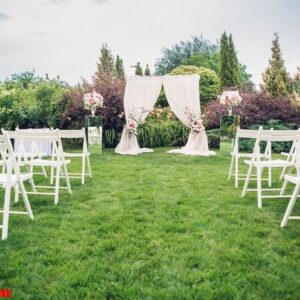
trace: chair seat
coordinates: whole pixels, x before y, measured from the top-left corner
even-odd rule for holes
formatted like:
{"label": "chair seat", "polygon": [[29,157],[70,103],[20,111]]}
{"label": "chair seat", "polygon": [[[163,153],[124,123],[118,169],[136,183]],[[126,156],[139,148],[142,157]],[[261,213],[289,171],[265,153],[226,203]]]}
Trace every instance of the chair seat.
{"label": "chair seat", "polygon": [[41,159],[36,159],[26,162],[26,165],[41,166],[52,166],[56,167],[63,166],[64,164],[68,164],[72,161],[68,160],[65,160],[65,162],[60,161],[47,160]]}
{"label": "chair seat", "polygon": [[50,156],[47,153],[43,152],[38,152],[40,153],[34,152],[24,152],[26,153],[19,152],[15,152],[16,157],[23,157],[28,159],[33,158],[35,158],[40,156],[44,157],[42,156]]}
{"label": "chair seat", "polygon": [[290,182],[295,184],[299,184],[300,182],[300,177],[291,175],[286,175],[285,174],[284,179]]}
{"label": "chair seat", "polygon": [[[231,153],[232,156],[236,156],[240,158],[251,158],[253,155],[253,153],[240,153],[234,154],[236,153],[232,152]],[[263,158],[267,156],[265,154],[261,154],[260,157]]]}
{"label": "chair seat", "polygon": [[294,163],[286,161],[287,160],[276,159],[278,160],[274,160],[268,161],[269,160],[261,161],[256,161],[252,162],[251,160],[245,160],[244,162],[249,165],[253,163],[254,166],[259,166],[266,167],[270,166],[271,167],[287,167],[294,166]]}
{"label": "chair seat", "polygon": [[292,154],[289,154],[291,153],[286,152],[281,152],[280,154],[287,157]]}
{"label": "chair seat", "polygon": [[90,154],[90,153],[74,152],[72,153],[64,152],[64,156],[67,157],[74,157],[72,158],[81,157],[79,158],[83,157],[91,155]]}
{"label": "chair seat", "polygon": [[[7,175],[5,174],[0,174],[0,185],[5,185],[7,182]],[[30,173],[23,173],[19,176],[21,176],[21,180],[24,181],[29,179],[33,177],[32,176]],[[16,184],[17,183],[17,179],[16,175],[11,175],[11,181],[10,181],[12,185]]]}

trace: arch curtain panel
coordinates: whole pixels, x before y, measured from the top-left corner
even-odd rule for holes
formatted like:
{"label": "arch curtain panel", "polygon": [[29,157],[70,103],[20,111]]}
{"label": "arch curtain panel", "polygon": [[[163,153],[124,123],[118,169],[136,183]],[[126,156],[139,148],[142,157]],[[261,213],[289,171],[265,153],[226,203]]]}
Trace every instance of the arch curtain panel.
{"label": "arch curtain panel", "polygon": [[[190,129],[192,125],[192,120],[198,120],[201,118],[201,114],[199,90],[199,75],[180,75],[178,76],[165,76],[163,82],[166,97],[171,109],[179,120]],[[209,150],[207,136],[204,129],[196,133],[192,129],[189,135],[188,140],[186,145],[180,149],[169,150],[168,153],[178,153],[188,155],[210,156],[215,154],[215,152]]]}
{"label": "arch curtain panel", "polygon": [[[134,119],[139,124],[143,123],[151,110],[153,110],[163,84],[166,96],[172,110],[178,119],[187,127],[191,128],[192,119],[201,119],[201,114],[199,96],[199,75],[180,75],[178,76],[168,76],[146,77],[135,76],[129,77],[126,85],[124,99],[124,106],[126,121],[127,123],[122,133],[120,142],[114,151],[119,154],[125,154],[136,155],[145,152],[152,152],[152,149],[144,148],[139,147],[136,135],[127,130],[130,120]],[[191,130],[187,143],[184,147],[168,151],[168,153],[179,153],[187,155],[196,155],[207,156],[216,154],[212,151],[208,150],[208,140],[204,129],[198,132]]]}
{"label": "arch curtain panel", "polygon": [[[124,106],[125,116],[127,124],[131,118],[135,120],[138,124],[143,124],[150,111],[154,109],[155,102],[157,101],[162,85],[162,77],[149,77],[133,76],[128,78],[125,90],[124,99]],[[115,150],[116,153],[121,154],[136,155],[145,152],[151,152],[154,150],[147,148],[140,148],[138,144],[137,138],[135,134],[129,133],[125,128],[122,133],[121,139]]]}

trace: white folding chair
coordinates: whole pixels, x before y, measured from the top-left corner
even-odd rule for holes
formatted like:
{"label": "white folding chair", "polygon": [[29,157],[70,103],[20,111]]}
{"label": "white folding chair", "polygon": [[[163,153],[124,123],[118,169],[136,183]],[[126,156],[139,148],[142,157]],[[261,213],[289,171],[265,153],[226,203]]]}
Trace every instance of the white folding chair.
{"label": "white folding chair", "polygon": [[[19,137],[19,133],[21,132],[33,130],[34,129],[22,129],[16,128],[16,130],[14,131],[9,131],[2,128],[2,133],[6,133],[5,132],[9,135],[10,139],[14,140],[14,151],[16,155],[18,162],[20,166],[26,166],[26,162],[27,162],[32,159],[36,158],[43,159],[41,158],[47,155],[48,154],[41,151],[40,151],[38,143],[34,141],[32,142],[27,142],[26,146],[24,142],[20,142]],[[47,173],[44,166],[41,166],[41,172],[35,172],[34,175],[43,175],[46,179],[47,177]]]}
{"label": "white folding chair", "polygon": [[[240,139],[253,139],[255,140],[257,136],[258,130],[255,130],[241,129],[238,127],[237,129],[235,138],[233,144],[231,155],[231,160],[229,172],[228,176],[228,180],[230,180],[232,176],[234,177],[235,181],[235,186],[237,189],[239,182],[239,181],[247,179],[246,178],[246,174],[241,174],[239,171],[239,159],[242,158],[246,158],[250,159],[252,157],[253,153],[251,153],[239,152],[239,145]],[[270,160],[271,158],[271,143],[267,143],[264,154],[261,154],[261,159],[265,159]],[[269,168],[268,171],[268,178],[262,180],[268,180],[269,187],[271,184],[271,178],[272,174],[271,172],[271,168]],[[250,178],[255,180],[255,177]]]}
{"label": "white folding chair", "polygon": [[284,185],[281,194],[283,194],[288,183],[296,184],[294,190],[292,194],[283,218],[281,223],[281,227],[285,227],[287,224],[289,219],[290,220],[300,220],[300,216],[291,216],[291,214],[297,199],[299,197],[300,187],[300,165],[297,171],[297,176],[288,175],[284,175]]}
{"label": "white folding chair", "polygon": [[[289,161],[293,158],[292,157],[297,145],[297,141],[294,141],[292,144],[292,145],[289,152],[281,152],[281,155],[285,156],[287,161]],[[280,180],[282,180],[287,170],[287,167],[284,167],[282,170],[282,171],[280,175]],[[300,127],[298,130],[300,134]]]}
{"label": "white folding chair", "polygon": [[[83,141],[83,145],[82,150],[81,152],[64,152],[64,157],[67,158],[80,158],[81,160],[81,173],[74,173],[69,172],[69,178],[81,178],[81,183],[84,184],[85,180],[85,176],[89,176],[91,178],[92,176],[90,163],[90,159],[89,158],[90,154],[88,150],[88,148],[85,130],[83,127],[82,129],[78,130],[59,130],[59,134],[61,139],[79,139]],[[52,172],[51,171],[52,178],[54,177]],[[87,174],[86,171],[86,167],[87,169]]]}
{"label": "white folding chair", "polygon": [[[72,193],[71,188],[70,182],[68,174],[67,166],[70,162],[70,160],[66,160],[64,156],[62,143],[58,131],[54,129],[54,131],[41,132],[37,131],[20,131],[18,137],[21,143],[28,141],[35,142],[49,142],[52,144],[54,155],[52,155],[48,158],[34,158],[26,161],[26,165],[29,166],[30,172],[32,175],[34,167],[49,167],[55,169],[55,186],[48,185],[42,186],[33,186],[33,191],[27,193],[29,194],[48,195],[54,195],[54,203],[58,204],[59,197],[59,193],[60,189],[67,189],[70,194]],[[67,187],[60,186],[60,180],[62,177],[62,172],[66,181]],[[37,188],[42,189],[53,189],[54,187],[54,192],[47,192],[37,191]]]}
{"label": "white folding chair", "polygon": [[[298,150],[294,152],[293,158],[289,161],[283,160],[281,159],[261,160],[260,151],[260,144],[262,141],[267,142],[285,142],[289,141],[293,142],[299,140],[299,132],[294,130],[263,130],[262,127],[258,131],[253,153],[251,160],[245,160],[245,163],[249,166],[248,169],[247,175],[242,193],[242,197],[244,197],[247,191],[256,191],[257,195],[258,207],[261,208],[262,206],[262,198],[277,198],[288,197],[290,196],[276,195],[263,195],[262,192],[265,191],[269,192],[276,191],[281,191],[282,189],[271,188],[267,189],[262,189],[262,173],[264,168],[277,168],[292,167],[295,165],[296,153]],[[253,169],[256,168],[256,176],[257,188],[248,188]]]}
{"label": "white folding chair", "polygon": [[[8,233],[9,215],[11,214],[28,215],[29,219],[33,219],[33,214],[31,208],[24,185],[24,181],[28,180],[33,176],[29,173],[20,173],[20,169],[13,150],[11,142],[7,134],[3,134],[5,135],[0,136],[0,150],[2,161],[5,166],[5,170],[0,176],[0,186],[5,189],[4,200],[4,208],[0,212],[3,213],[3,221],[0,227],[2,230],[2,240],[7,239]],[[16,186],[18,186],[18,190],[21,192],[25,207],[27,211],[10,211],[10,203],[11,189]]]}

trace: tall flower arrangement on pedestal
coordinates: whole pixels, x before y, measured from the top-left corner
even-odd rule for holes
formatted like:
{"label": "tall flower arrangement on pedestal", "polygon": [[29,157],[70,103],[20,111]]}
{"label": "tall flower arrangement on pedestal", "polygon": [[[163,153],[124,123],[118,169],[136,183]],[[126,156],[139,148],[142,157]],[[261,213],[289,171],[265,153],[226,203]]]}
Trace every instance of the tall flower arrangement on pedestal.
{"label": "tall flower arrangement on pedestal", "polygon": [[91,110],[92,117],[93,115],[94,117],[97,108],[103,107],[104,105],[103,100],[104,100],[102,95],[94,91],[93,92],[85,94],[84,93],[84,98],[83,98],[85,109]]}
{"label": "tall flower arrangement on pedestal", "polygon": [[219,96],[219,100],[222,105],[226,106],[227,109],[230,116],[232,115],[232,109],[240,104],[242,100],[242,98],[239,93],[238,91],[225,91]]}

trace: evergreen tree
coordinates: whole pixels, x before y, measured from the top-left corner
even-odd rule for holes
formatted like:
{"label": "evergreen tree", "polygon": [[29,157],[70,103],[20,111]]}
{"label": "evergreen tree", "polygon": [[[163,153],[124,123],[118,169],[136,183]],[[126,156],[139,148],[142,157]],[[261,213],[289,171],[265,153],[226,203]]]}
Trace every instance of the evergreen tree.
{"label": "evergreen tree", "polygon": [[300,66],[297,67],[297,72],[295,76],[295,80],[300,81]]}
{"label": "evergreen tree", "polygon": [[115,68],[116,76],[119,80],[120,79],[124,80],[125,78],[125,73],[123,64],[123,60],[118,56],[120,55],[117,55],[116,59]]}
{"label": "evergreen tree", "polygon": [[297,69],[297,73],[296,73],[294,78],[293,79],[292,84],[293,90],[296,94],[297,92],[298,97],[300,97],[300,68],[298,65]]}
{"label": "evergreen tree", "polygon": [[219,74],[221,82],[221,87],[234,87],[239,86],[242,79],[241,77],[240,66],[237,57],[233,40],[231,34],[227,36],[226,32],[224,32],[221,37],[220,48],[220,69]]}
{"label": "evergreen tree", "polygon": [[232,86],[231,74],[229,66],[229,54],[228,56],[229,51],[228,38],[226,32],[224,32],[221,37],[220,44],[220,69],[219,74],[221,85],[221,87],[228,87]]}
{"label": "evergreen tree", "polygon": [[263,74],[263,82],[261,86],[262,90],[266,92],[270,96],[286,96],[288,93],[289,85],[288,80],[289,82],[289,77],[284,64],[284,60],[283,60],[279,42],[279,37],[276,32],[275,38],[272,42],[271,54],[271,58],[269,61],[269,65]]}
{"label": "evergreen tree", "polygon": [[230,34],[228,41],[228,57],[229,65],[231,76],[232,85],[235,86],[239,86],[241,80],[241,76],[239,68],[239,63],[238,61],[234,43],[232,38],[232,34]]}
{"label": "evergreen tree", "polygon": [[100,51],[101,53],[99,59],[99,63],[97,63],[97,70],[96,74],[99,79],[101,79],[105,77],[113,78],[115,75],[115,68],[114,59],[110,49],[108,48],[107,44],[103,44],[101,49]]}
{"label": "evergreen tree", "polygon": [[143,76],[143,72],[142,68],[140,64],[140,62],[138,62],[135,67],[135,75]]}
{"label": "evergreen tree", "polygon": [[151,72],[148,64],[147,63],[144,74],[146,76],[151,76]]}

